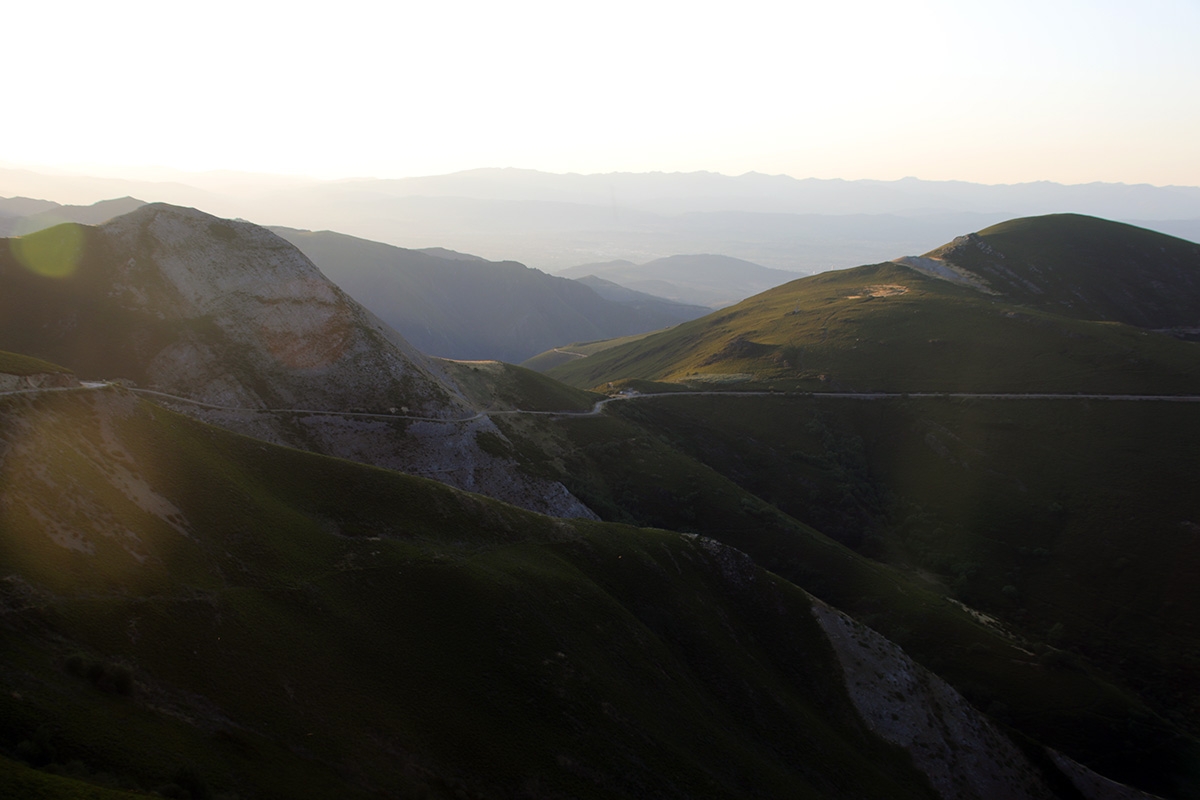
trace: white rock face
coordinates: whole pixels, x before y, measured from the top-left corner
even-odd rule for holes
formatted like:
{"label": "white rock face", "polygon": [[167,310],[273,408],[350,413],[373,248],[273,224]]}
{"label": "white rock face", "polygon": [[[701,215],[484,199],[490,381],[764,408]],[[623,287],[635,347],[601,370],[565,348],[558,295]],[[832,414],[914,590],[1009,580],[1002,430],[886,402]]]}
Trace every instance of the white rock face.
{"label": "white rock face", "polygon": [[[294,246],[264,228],[245,222],[220,219],[193,209],[151,203],[100,227],[112,272],[110,298],[122,307],[143,312],[170,324],[171,338],[147,363],[145,388],[245,412],[212,410],[184,403],[172,405],[176,410],[266,440],[432,478],[544,513],[595,518],[594,514],[558,483],[524,475],[514,460],[486,454],[474,440],[480,430],[502,435],[486,416],[462,423],[476,413],[444,371],[332,283]],[[414,424],[340,416],[337,412],[385,412],[403,408],[408,415],[446,421]],[[268,408],[332,413],[268,414]]]}
{"label": "white rock face", "polygon": [[[926,775],[938,795],[946,800],[1015,800],[1058,797],[1045,783],[1041,773],[1011,740],[943,680],[911,660],[898,645],[813,597],[812,611],[826,634],[843,669],[848,695],[869,728],[883,739],[908,751],[915,767]],[[1054,750],[1046,750],[1052,762],[1087,800],[1155,800],[1153,796],[1110,780]]]}
{"label": "white rock face", "polygon": [[63,388],[78,385],[77,379],[72,375],[64,373],[37,373],[25,375],[19,375],[0,373],[0,393],[7,392],[15,392],[46,388]]}
{"label": "white rock face", "polygon": [[421,354],[324,277],[297,249],[271,232],[250,223],[221,219],[193,210],[153,203],[102,226],[117,267],[113,277],[114,299],[127,308],[135,308],[179,324],[176,339],[154,357],[149,368],[150,387],[211,403],[257,407],[309,407],[322,410],[379,409],[404,405],[432,417],[461,417],[467,408],[453,388]]}
{"label": "white rock face", "polygon": [[1042,782],[1036,769],[1013,743],[946,683],[911,660],[902,649],[874,631],[814,599],[813,612],[826,633],[843,668],[849,696],[868,726],[881,738],[908,751],[917,769],[927,775],[936,792],[946,800],[981,800],[1055,797]]}

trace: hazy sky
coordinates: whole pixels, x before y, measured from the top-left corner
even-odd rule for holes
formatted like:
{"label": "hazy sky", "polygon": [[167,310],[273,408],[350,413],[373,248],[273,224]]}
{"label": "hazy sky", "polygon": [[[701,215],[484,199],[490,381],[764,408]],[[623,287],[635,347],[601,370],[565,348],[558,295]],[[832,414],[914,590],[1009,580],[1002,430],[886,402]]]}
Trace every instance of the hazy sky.
{"label": "hazy sky", "polygon": [[693,171],[785,173],[797,177],[960,179],[994,184],[1044,180],[1200,185],[1200,0],[873,2],[560,2],[271,2],[210,0],[200,3],[57,1],[7,5],[0,59],[6,104],[0,131],[0,163],[68,166],[161,165],[191,170],[230,169],[334,177],[427,175],[480,167],[514,166],[558,172]]}

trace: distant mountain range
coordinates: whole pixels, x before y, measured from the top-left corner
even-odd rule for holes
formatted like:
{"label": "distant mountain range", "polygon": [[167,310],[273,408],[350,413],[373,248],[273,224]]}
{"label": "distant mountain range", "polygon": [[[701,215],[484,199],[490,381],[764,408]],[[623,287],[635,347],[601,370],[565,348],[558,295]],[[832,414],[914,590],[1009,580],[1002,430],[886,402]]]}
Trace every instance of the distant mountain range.
{"label": "distant mountain range", "polygon": [[47,201],[0,197],[0,236],[22,235],[44,229],[64,222],[97,225],[146,205],[143,201],[128,197],[101,201],[88,205],[61,205]]}
{"label": "distant mountain range", "polygon": [[598,278],[632,289],[676,301],[714,308],[733,304],[747,296],[798,278],[795,273],[771,269],[743,260],[721,255],[702,254],[698,255],[676,255],[641,264],[624,261],[579,265],[559,272],[563,276],[579,279]]}
{"label": "distant mountain range", "polygon": [[926,251],[963,233],[1016,217],[1064,212],[1082,213],[1129,222],[1190,239],[1200,238],[1200,188],[1112,184],[1063,185],[1046,182],[1000,186],[948,181],[858,181],[799,179],[750,173],[735,177],[706,173],[620,173],[597,175],[561,175],[514,169],[481,169],[447,175],[393,180],[364,179],[322,182],[293,178],[232,173],[162,173],[158,181],[43,175],[26,170],[0,170],[0,193],[80,204],[125,195],[203,208],[220,215],[309,230],[331,230],[413,249],[438,246],[553,271],[582,263],[624,260],[640,263],[680,253],[719,253],[775,268],[807,273],[874,262]]}
{"label": "distant mountain range", "polygon": [[331,232],[314,232],[275,227],[274,231],[304,252],[330,278],[426,353],[457,359],[496,359],[517,363],[563,342],[612,338],[660,329],[707,313],[707,308],[606,288],[603,294],[583,283],[548,275],[515,262],[492,262],[439,249],[414,251]]}

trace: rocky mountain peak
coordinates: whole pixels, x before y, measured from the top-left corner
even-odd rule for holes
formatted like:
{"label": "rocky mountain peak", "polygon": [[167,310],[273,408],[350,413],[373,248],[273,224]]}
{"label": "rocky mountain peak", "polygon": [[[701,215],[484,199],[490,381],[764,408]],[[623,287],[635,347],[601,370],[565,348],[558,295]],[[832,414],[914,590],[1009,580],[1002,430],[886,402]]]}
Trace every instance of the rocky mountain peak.
{"label": "rocky mountain peak", "polygon": [[419,352],[331,283],[310,260],[289,243],[264,228],[242,221],[220,219],[193,209],[152,203],[100,227],[112,272],[110,296],[126,310],[136,309],[179,325],[174,341],[154,355],[147,368],[147,382],[156,388],[215,404],[287,407],[300,403],[325,410],[413,408],[430,417],[459,416],[464,406],[454,391]]}
{"label": "rocky mountain peak", "polygon": [[478,414],[439,364],[424,355],[329,280],[294,246],[266,229],[244,221],[221,219],[194,209],[151,203],[97,227],[60,227],[35,235],[78,243],[78,265],[58,277],[35,276],[4,250],[0,254],[0,348],[53,360],[89,379],[128,379],[166,405],[202,420],[269,441],[430,477],[540,511],[568,516],[591,516],[591,512],[557,483],[524,475],[512,459],[483,452],[476,436],[503,436],[488,417]]}

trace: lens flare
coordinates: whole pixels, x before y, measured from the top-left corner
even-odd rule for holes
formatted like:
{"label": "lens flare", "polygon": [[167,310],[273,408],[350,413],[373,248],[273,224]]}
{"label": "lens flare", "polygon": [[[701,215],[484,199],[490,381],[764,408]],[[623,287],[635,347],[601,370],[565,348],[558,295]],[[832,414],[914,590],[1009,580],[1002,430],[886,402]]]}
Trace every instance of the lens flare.
{"label": "lens flare", "polygon": [[65,224],[10,240],[10,246],[14,256],[22,266],[33,273],[44,277],[60,279],[69,277],[76,272],[84,249],[84,235],[82,226],[74,224]]}
{"label": "lens flare", "polygon": [[127,420],[141,420],[140,402],[131,397],[104,395],[91,396],[84,391],[0,400],[0,573],[20,574],[44,586],[63,591],[100,587],[133,589],[161,579],[163,567],[193,545],[190,524],[184,514],[162,490],[179,479],[158,472],[156,460],[170,468],[170,458],[139,450],[136,437],[127,438]]}

